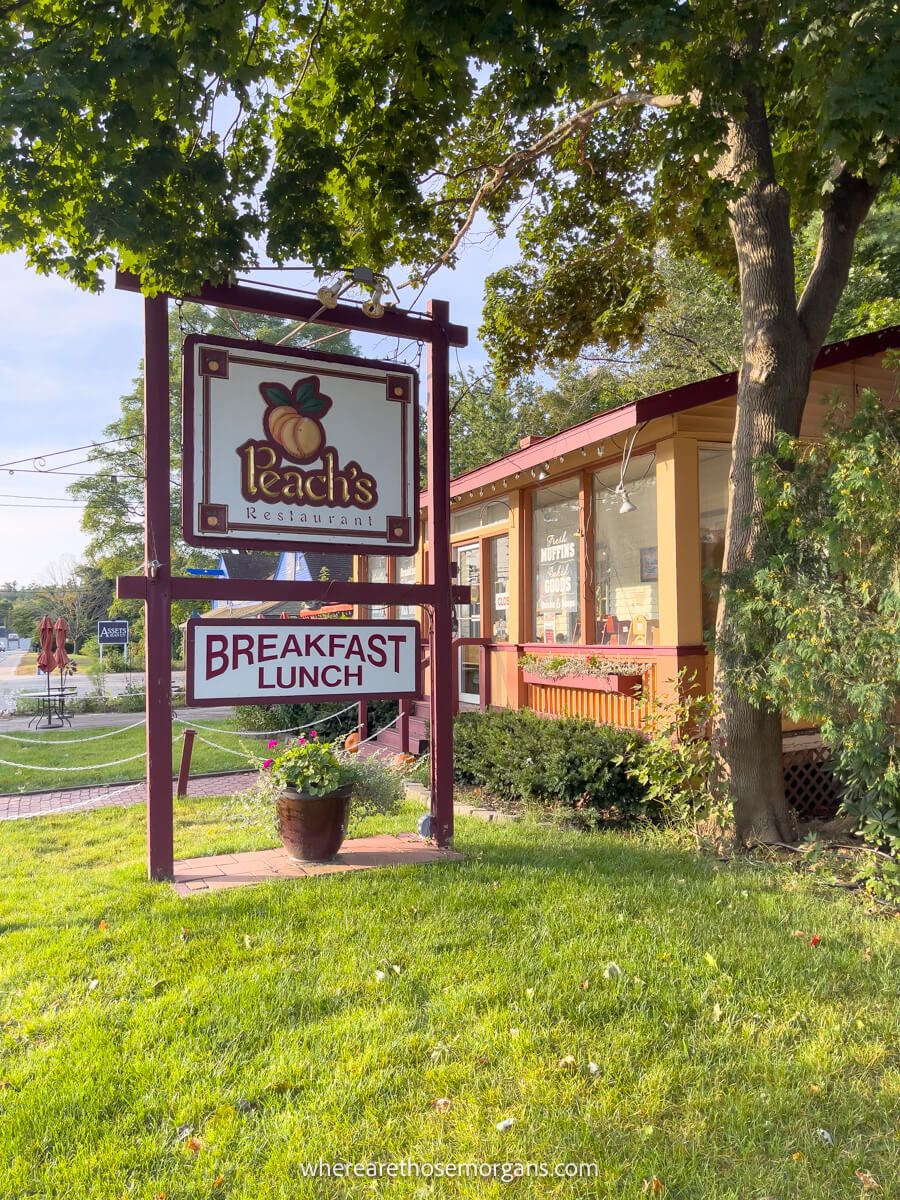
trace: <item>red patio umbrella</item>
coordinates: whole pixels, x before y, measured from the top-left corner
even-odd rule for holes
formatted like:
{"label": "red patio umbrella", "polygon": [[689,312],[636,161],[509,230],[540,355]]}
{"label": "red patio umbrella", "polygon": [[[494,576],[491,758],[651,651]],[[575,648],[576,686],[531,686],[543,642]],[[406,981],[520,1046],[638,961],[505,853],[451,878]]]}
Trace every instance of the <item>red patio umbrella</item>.
{"label": "red patio umbrella", "polygon": [[65,648],[65,644],[68,633],[68,625],[64,618],[58,618],[54,627],[56,654],[56,664],[62,673],[70,661]]}
{"label": "red patio umbrella", "polygon": [[39,631],[40,651],[37,662],[37,666],[40,671],[49,675],[56,667],[56,658],[54,652],[54,628],[52,620],[49,616],[45,615],[40,622]]}

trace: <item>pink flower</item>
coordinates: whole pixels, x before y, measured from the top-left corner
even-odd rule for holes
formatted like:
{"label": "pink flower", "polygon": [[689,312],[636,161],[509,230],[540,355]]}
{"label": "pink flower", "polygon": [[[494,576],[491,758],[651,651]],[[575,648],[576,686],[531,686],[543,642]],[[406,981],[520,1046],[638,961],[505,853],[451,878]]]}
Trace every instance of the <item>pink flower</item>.
{"label": "pink flower", "polygon": [[820,935],[816,934],[811,937],[810,942],[811,947],[816,947],[820,944],[821,940]]}
{"label": "pink flower", "polygon": [[268,749],[273,749],[279,745],[277,738],[272,740],[268,741],[267,745]]}
{"label": "pink flower", "polygon": [[305,745],[307,740],[305,736],[301,736],[297,739],[301,745]]}
{"label": "pink flower", "polygon": [[317,731],[313,730],[311,730],[310,734],[310,738],[314,739],[317,738]]}
{"label": "pink flower", "polygon": [[274,759],[265,759],[262,764],[263,769],[267,769],[271,767],[273,763]]}

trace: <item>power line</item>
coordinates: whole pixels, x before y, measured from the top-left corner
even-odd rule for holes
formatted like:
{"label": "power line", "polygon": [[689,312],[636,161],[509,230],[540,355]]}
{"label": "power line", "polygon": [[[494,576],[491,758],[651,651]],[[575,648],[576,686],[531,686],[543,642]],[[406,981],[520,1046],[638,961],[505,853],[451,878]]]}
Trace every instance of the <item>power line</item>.
{"label": "power line", "polygon": [[109,445],[128,440],[133,440],[141,435],[126,435],[101,442],[94,442],[79,446],[26,456],[17,460],[13,460],[0,464],[0,468],[14,467],[21,463],[43,461],[50,457],[54,457],[87,449]]}
{"label": "power line", "polygon": [[10,475],[21,474],[36,474],[46,477],[54,477],[69,476],[83,478],[130,480],[143,481],[145,477],[117,472],[107,474],[100,472],[75,472],[58,469],[35,469],[14,467],[7,470]]}
{"label": "power line", "polygon": [[62,496],[49,496],[24,494],[4,493],[0,492],[0,498],[7,499],[14,499],[34,501],[46,500],[63,502],[69,504],[83,503],[74,498]]}

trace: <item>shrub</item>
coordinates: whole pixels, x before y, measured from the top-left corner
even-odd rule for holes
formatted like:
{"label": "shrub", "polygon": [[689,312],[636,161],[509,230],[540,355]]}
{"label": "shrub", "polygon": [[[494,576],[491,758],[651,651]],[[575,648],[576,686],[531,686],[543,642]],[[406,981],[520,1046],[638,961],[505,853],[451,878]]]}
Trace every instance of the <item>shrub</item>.
{"label": "shrub", "polygon": [[[338,703],[282,705],[252,705],[240,707],[235,718],[236,727],[261,733],[277,730],[296,729],[300,726],[310,726],[321,723],[321,733],[331,741],[356,729],[357,721],[356,710],[352,709],[333,719],[327,719],[347,706],[344,702]],[[376,701],[369,704],[369,731],[373,732],[393,719],[397,712],[397,703],[390,701]]]}
{"label": "shrub", "polygon": [[643,741],[638,734],[576,718],[547,719],[529,710],[458,714],[454,725],[456,778],[460,783],[479,786],[498,798],[569,816],[578,824],[588,827],[604,821],[630,822],[648,815],[644,787],[631,775],[625,762],[638,752]]}
{"label": "shrub", "polygon": [[726,819],[727,798],[710,735],[715,709],[713,698],[696,690],[696,675],[681,671],[678,680],[679,699],[667,701],[657,699],[650,704],[645,725],[649,739],[624,756],[622,761],[629,775],[643,787],[648,802],[654,806],[662,819],[672,824],[690,824],[699,839],[701,823],[711,830],[723,827]]}

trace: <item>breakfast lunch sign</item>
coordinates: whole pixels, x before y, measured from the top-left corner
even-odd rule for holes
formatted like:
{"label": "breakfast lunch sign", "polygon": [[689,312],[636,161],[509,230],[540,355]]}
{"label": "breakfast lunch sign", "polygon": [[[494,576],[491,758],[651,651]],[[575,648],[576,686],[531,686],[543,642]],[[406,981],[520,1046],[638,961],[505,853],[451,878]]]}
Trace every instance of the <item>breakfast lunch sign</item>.
{"label": "breakfast lunch sign", "polygon": [[418,379],[415,370],[394,364],[192,334],[185,341],[183,355],[183,450],[182,529],[187,544],[212,548],[310,549],[408,555],[416,549],[418,526]]}

